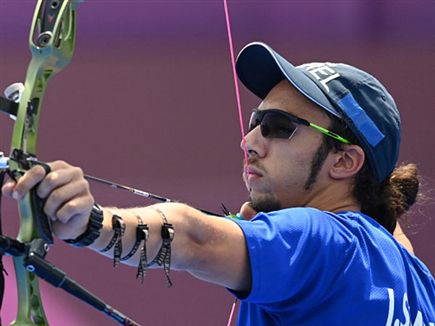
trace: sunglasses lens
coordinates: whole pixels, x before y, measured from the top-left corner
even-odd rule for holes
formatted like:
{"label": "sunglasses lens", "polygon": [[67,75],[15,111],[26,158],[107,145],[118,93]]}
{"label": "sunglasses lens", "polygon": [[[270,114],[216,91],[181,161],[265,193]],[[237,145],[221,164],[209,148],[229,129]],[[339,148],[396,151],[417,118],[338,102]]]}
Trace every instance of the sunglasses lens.
{"label": "sunglasses lens", "polygon": [[266,138],[273,138],[288,139],[292,136],[296,129],[296,125],[294,123],[291,118],[286,115],[279,112],[269,110],[267,111],[254,111],[252,114],[250,119],[248,133],[254,129],[259,125],[260,125],[262,136]]}
{"label": "sunglasses lens", "polygon": [[263,117],[263,116],[260,111],[256,111],[252,112],[249,123],[248,132],[250,132],[254,129],[260,124]]}
{"label": "sunglasses lens", "polygon": [[275,112],[267,112],[264,116],[261,122],[261,130],[263,137],[268,138],[272,138],[289,139],[293,134],[296,129],[295,125],[286,115]]}

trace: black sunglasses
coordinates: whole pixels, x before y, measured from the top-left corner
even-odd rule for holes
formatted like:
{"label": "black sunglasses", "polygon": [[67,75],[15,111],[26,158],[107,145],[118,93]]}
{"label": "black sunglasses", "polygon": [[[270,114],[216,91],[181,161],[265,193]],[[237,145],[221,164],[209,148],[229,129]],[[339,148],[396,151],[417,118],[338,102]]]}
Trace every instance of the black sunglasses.
{"label": "black sunglasses", "polygon": [[268,138],[290,139],[296,131],[298,124],[310,127],[345,144],[351,144],[348,140],[340,136],[333,132],[308,121],[281,110],[277,109],[270,109],[264,110],[254,109],[250,117],[248,133],[260,125],[261,133],[263,137]]}

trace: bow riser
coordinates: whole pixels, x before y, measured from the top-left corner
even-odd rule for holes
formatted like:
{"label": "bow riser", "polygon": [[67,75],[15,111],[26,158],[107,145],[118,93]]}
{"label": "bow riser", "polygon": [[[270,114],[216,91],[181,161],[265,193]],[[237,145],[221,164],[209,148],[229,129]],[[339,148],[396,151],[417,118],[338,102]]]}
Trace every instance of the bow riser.
{"label": "bow riser", "polygon": [[[56,1],[38,0],[29,37],[29,44],[32,56],[26,75],[24,92],[20,101],[12,138],[12,152],[17,149],[32,155],[36,155],[36,150],[38,126],[42,101],[49,79],[68,65],[72,57],[75,44],[76,15],[75,10],[79,1],[61,0]],[[14,257],[14,262],[16,273],[18,293],[18,315],[12,325],[48,325],[40,297],[38,281],[35,275],[26,271],[24,264],[23,257]],[[20,223],[20,229],[17,239],[23,242],[28,242],[36,238],[42,238],[49,243],[51,239],[51,234],[47,234],[50,228],[48,220],[41,219],[37,212],[40,207],[35,207],[35,194],[31,193],[19,201]],[[17,179],[27,169],[18,162],[10,161],[10,170],[14,171],[14,175]]]}
{"label": "bow riser", "polygon": [[53,75],[59,72],[69,64],[73,54],[75,43],[75,35],[76,23],[75,6],[68,1],[63,2],[58,14],[54,19],[57,18],[52,31],[46,30],[45,31],[41,17],[43,6],[47,1],[39,0],[34,15],[29,40],[29,44],[32,55],[32,59],[29,65],[26,76],[24,92],[20,101],[17,117],[13,133],[12,148],[18,148],[27,153],[36,154],[37,130],[42,99],[46,89],[48,81]]}

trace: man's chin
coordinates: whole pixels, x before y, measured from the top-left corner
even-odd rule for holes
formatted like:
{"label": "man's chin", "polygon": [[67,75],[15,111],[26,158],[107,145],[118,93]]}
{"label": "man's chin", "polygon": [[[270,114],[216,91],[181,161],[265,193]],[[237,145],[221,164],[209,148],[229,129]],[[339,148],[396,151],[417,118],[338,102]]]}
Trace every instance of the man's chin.
{"label": "man's chin", "polygon": [[270,195],[259,195],[255,196],[251,194],[249,200],[251,204],[249,205],[257,212],[265,212],[265,213],[282,209],[282,206],[277,199]]}

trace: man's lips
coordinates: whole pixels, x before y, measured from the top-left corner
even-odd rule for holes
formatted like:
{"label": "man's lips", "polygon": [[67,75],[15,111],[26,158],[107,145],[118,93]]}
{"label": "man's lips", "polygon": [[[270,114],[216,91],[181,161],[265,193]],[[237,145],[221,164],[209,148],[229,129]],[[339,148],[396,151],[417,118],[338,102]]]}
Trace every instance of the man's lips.
{"label": "man's lips", "polygon": [[258,169],[250,165],[247,167],[245,167],[245,174],[248,178],[252,176],[255,177],[261,177],[263,176],[262,172]]}
{"label": "man's lips", "polygon": [[263,177],[263,173],[260,169],[253,166],[253,165],[249,165],[244,167],[243,172],[243,178],[247,187],[250,193],[252,191],[254,184],[255,184]]}

